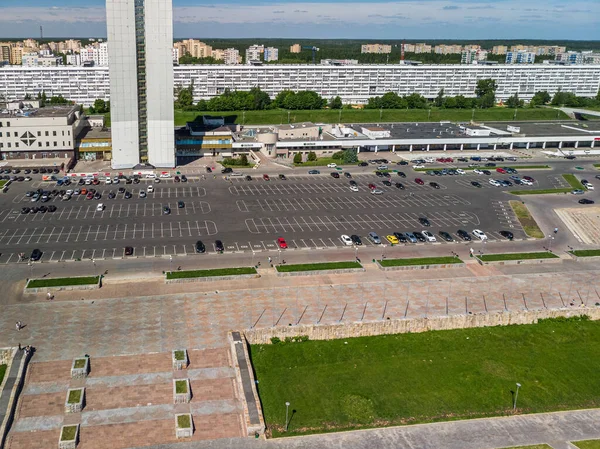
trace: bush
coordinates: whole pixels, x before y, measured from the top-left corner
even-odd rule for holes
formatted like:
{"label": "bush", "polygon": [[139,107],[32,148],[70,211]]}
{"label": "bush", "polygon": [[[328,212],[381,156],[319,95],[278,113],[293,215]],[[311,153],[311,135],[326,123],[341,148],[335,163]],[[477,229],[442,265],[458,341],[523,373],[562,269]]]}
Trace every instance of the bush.
{"label": "bush", "polygon": [[278,344],[282,343],[281,339],[277,337],[272,337],[270,340],[272,344]]}
{"label": "bush", "polygon": [[272,344],[281,344],[296,343],[309,341],[309,339],[308,335],[301,335],[297,336],[288,336],[283,339],[285,340],[282,340],[278,337],[271,337],[270,340]]}
{"label": "bush", "polygon": [[308,153],[307,160],[311,162],[313,162],[317,160],[317,156],[315,152],[313,151],[312,151]]}
{"label": "bush", "polygon": [[293,162],[296,164],[298,164],[302,163],[302,155],[301,153],[297,153],[294,155]]}
{"label": "bush", "polygon": [[332,158],[335,160],[339,160],[343,159],[344,155],[344,151],[338,151],[332,155]]}
{"label": "bush", "polygon": [[585,322],[590,321],[590,317],[587,315],[579,315],[581,316],[561,317],[541,319],[537,320],[538,324],[547,323],[554,323]]}

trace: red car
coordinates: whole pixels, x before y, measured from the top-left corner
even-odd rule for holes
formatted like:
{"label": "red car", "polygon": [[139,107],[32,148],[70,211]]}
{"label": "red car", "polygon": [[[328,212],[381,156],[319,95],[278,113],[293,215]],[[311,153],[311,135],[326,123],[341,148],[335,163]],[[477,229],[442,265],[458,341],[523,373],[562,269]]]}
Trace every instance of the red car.
{"label": "red car", "polygon": [[374,184],[370,183],[368,184],[368,188],[372,190],[377,188],[376,187]]}
{"label": "red car", "polygon": [[500,167],[496,169],[497,172],[502,174],[506,174],[507,173],[505,169]]}
{"label": "red car", "polygon": [[89,200],[93,199],[94,195],[92,192],[89,192],[86,197]]}
{"label": "red car", "polygon": [[270,179],[269,175],[267,174],[263,174],[263,178],[265,181],[269,181]]}
{"label": "red car", "polygon": [[529,176],[523,176],[523,179],[527,180],[531,182],[534,182],[535,181],[534,178],[533,178]]}
{"label": "red car", "polygon": [[277,239],[277,243],[280,248],[283,249],[287,249],[288,247],[288,246],[284,238],[281,237]]}
{"label": "red car", "polygon": [[424,181],[422,179],[418,178],[415,179],[415,183],[416,183],[420,185],[424,185]]}

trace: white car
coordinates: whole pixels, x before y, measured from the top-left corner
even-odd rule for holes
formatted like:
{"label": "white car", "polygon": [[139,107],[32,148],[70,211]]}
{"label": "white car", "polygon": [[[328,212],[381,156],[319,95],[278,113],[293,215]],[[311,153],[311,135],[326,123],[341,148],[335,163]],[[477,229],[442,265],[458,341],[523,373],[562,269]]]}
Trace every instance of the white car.
{"label": "white car", "polygon": [[371,194],[376,195],[380,195],[384,193],[382,190],[378,189],[373,189],[372,191],[371,189]]}
{"label": "white car", "polygon": [[169,178],[171,177],[170,173],[161,173],[159,177],[162,178]]}
{"label": "white car", "polygon": [[479,169],[475,169],[474,171],[473,169],[473,173],[481,175],[482,173],[483,175],[483,171]]}
{"label": "white car", "polygon": [[28,176],[24,178],[24,181],[32,181],[32,178]]}
{"label": "white car", "polygon": [[414,169],[418,169],[425,168],[425,165],[421,164],[415,164],[417,165],[413,165],[412,168]]}
{"label": "white car", "polygon": [[145,178],[149,179],[153,179],[157,177],[156,176],[155,174],[147,174],[146,173]]}
{"label": "white car", "polygon": [[146,192],[142,190],[140,190],[139,194],[139,198],[146,198]]}
{"label": "white car", "polygon": [[502,185],[499,182],[493,179],[490,179],[489,181],[489,185],[490,184],[494,186],[499,187]]}
{"label": "white car", "polygon": [[150,184],[147,188],[147,192],[150,193],[152,193],[154,191],[154,187],[151,185]]}
{"label": "white car", "polygon": [[331,163],[327,164],[327,167],[330,168],[336,168],[337,166],[337,164],[335,163]]}
{"label": "white car", "polygon": [[350,186],[350,190],[354,192],[358,192],[359,190],[357,186]]}
{"label": "white car", "polygon": [[482,231],[478,229],[474,229],[476,230],[473,230],[473,235],[482,241],[488,239],[487,235]]}
{"label": "white car", "polygon": [[107,177],[105,180],[105,184],[110,185],[108,184],[112,184],[112,182],[111,178]]}
{"label": "white car", "polygon": [[97,213],[98,212],[102,212],[103,211],[105,207],[103,203],[99,203],[96,208]]}
{"label": "white car", "polygon": [[420,232],[424,235],[428,242],[436,242],[437,240],[435,236],[429,231],[424,230]]}
{"label": "white car", "polygon": [[65,194],[70,196],[73,195],[73,190],[70,189],[65,192]]}
{"label": "white car", "polygon": [[[66,201],[70,200],[71,196],[66,194],[62,196],[62,200],[65,201]],[[33,198],[32,201],[34,201]]]}
{"label": "white car", "polygon": [[425,157],[424,159],[426,163],[434,163],[435,161],[436,160],[432,157]]}
{"label": "white car", "polygon": [[92,180],[90,179],[86,179],[85,181],[85,185],[90,185],[92,184]]}
{"label": "white car", "polygon": [[461,175],[465,175],[466,173],[465,171],[459,168],[457,170],[456,168],[456,173],[460,174]]}
{"label": "white car", "polygon": [[119,178],[115,176],[112,181],[113,184],[119,184],[120,182]]}
{"label": "white car", "polygon": [[379,170],[387,170],[388,168],[388,166],[386,165],[381,165],[376,168]]}
{"label": "white car", "polygon": [[341,235],[340,239],[344,245],[349,246],[351,246],[353,243],[351,238],[347,235]]}
{"label": "white car", "polygon": [[532,186],[533,184],[534,183],[530,181],[525,179],[521,179],[521,184],[529,186]]}
{"label": "white car", "polygon": [[585,183],[581,183],[586,187],[587,190],[594,190],[594,188],[592,184],[588,182],[583,182]]}

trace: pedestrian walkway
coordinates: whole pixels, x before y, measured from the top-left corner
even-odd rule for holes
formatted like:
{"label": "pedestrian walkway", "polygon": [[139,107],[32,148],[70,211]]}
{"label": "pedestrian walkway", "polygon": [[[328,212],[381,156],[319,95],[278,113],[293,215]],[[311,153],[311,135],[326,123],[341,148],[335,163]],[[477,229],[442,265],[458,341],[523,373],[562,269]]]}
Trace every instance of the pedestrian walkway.
{"label": "pedestrian walkway", "polygon": [[[9,411],[8,409],[11,398],[12,390],[16,382],[21,363],[21,361],[25,354],[26,350],[18,350],[14,356],[10,370],[5,373],[6,380],[0,394],[0,426],[3,424]],[[0,443],[2,443],[2,435],[0,435]]]}

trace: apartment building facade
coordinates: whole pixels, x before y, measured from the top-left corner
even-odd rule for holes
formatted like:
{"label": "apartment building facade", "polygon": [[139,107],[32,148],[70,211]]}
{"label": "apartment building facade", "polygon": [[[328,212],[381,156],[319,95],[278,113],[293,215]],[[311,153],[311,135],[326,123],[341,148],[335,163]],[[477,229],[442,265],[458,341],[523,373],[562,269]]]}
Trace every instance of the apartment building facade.
{"label": "apartment building facade", "polygon": [[290,46],[290,53],[299,53],[302,51],[302,47],[301,44],[294,44]]}
{"label": "apartment building facade", "polygon": [[202,58],[211,57],[212,53],[212,47],[201,41],[194,39],[188,39],[176,42],[175,41],[174,48],[178,48],[180,57],[186,55],[188,55],[197,58]]}
{"label": "apartment building facade", "polygon": [[534,52],[526,51],[509,51],[506,55],[506,64],[534,64],[535,62],[536,55]]}
{"label": "apartment building facade", "polygon": [[[344,103],[360,104],[368,102],[370,98],[390,92],[405,96],[415,92],[429,98],[435,98],[442,87],[448,96],[462,95],[473,98],[477,80],[490,78],[496,80],[498,86],[497,95],[498,99],[505,99],[517,92],[522,99],[528,100],[538,91],[546,90],[552,94],[559,89],[581,96],[594,97],[600,88],[600,65],[549,65],[545,64],[515,65],[490,65],[464,65],[315,65],[268,65],[258,66],[236,65],[184,65],[173,68],[175,86],[188,87],[194,81],[194,100],[208,99],[221,94],[227,89],[248,90],[258,85],[273,98],[283,90],[313,90],[326,98],[340,96]],[[106,67],[84,67],[30,68],[7,66],[0,68],[0,94],[8,98],[22,98],[27,94],[34,96],[43,90],[49,96],[61,95],[80,104],[91,105],[96,98],[109,99],[110,95],[109,71]]]}
{"label": "apartment building facade", "polygon": [[441,44],[443,45],[436,45],[434,48],[434,53],[439,54],[461,54],[464,48],[460,45],[445,45]]}
{"label": "apartment building facade", "polygon": [[266,47],[264,50],[264,61],[268,62],[277,61],[278,59],[278,49],[273,47]]}
{"label": "apartment building facade", "polygon": [[245,52],[245,59],[246,63],[250,62],[251,61],[258,61],[262,60],[262,56],[265,50],[264,46],[262,45],[251,45]]}
{"label": "apartment building facade", "polygon": [[241,56],[236,48],[228,48],[223,51],[223,59],[226,65],[236,65],[241,63]]}
{"label": "apartment building facade", "polygon": [[361,45],[361,53],[387,54],[391,53],[392,49],[392,45],[380,44],[365,44]]}

